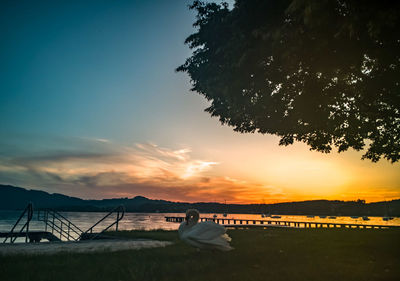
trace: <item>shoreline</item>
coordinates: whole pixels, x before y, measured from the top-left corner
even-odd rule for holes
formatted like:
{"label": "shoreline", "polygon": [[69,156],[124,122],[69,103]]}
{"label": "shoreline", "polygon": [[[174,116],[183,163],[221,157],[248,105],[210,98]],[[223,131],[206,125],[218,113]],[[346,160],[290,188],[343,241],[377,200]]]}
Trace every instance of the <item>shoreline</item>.
{"label": "shoreline", "polygon": [[4,257],[18,255],[27,255],[31,256],[42,255],[52,255],[62,253],[85,253],[108,252],[114,252],[126,250],[136,250],[150,248],[165,247],[173,244],[172,242],[155,240],[143,239],[127,240],[129,239],[111,239],[109,240],[77,241],[78,242],[52,242],[26,243],[0,244],[0,256]]}

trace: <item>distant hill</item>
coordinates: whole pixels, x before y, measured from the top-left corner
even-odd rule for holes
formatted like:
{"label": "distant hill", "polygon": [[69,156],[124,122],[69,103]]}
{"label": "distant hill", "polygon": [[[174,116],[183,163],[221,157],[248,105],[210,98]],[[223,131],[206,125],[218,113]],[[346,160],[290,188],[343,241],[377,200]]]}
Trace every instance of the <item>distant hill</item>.
{"label": "distant hill", "polygon": [[26,206],[28,202],[32,202],[35,209],[51,208],[62,211],[106,211],[110,210],[116,206],[123,204],[128,212],[184,212],[189,208],[195,208],[204,213],[238,213],[259,214],[263,213],[295,215],[333,215],[360,216],[364,215],[373,216],[400,216],[400,200],[395,200],[384,202],[365,203],[363,200],[351,201],[340,201],[318,200],[270,204],[241,204],[199,203],[174,202],[162,200],[154,200],[139,196],[132,198],[125,198],[94,200],[86,200],[75,197],[71,197],[56,193],[52,194],[42,191],[25,189],[8,185],[0,185],[0,210],[13,210],[22,209]]}
{"label": "distant hill", "polygon": [[0,185],[0,209],[20,209],[25,208],[28,202],[34,202],[35,206],[39,207],[48,208],[57,208],[61,206],[80,206],[86,204],[85,200],[79,198],[71,197],[56,193],[52,194],[43,191],[35,190],[27,190],[23,188],[6,185]]}

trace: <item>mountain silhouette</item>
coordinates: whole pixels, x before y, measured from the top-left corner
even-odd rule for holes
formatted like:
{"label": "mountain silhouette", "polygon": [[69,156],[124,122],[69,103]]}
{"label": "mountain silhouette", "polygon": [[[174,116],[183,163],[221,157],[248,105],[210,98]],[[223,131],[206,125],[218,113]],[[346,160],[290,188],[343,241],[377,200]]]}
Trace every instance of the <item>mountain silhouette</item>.
{"label": "mountain silhouette", "polygon": [[0,210],[16,210],[23,209],[29,202],[33,203],[35,209],[40,209],[49,208],[61,211],[108,211],[121,204],[125,206],[127,212],[184,212],[190,208],[196,208],[202,213],[222,213],[227,212],[232,213],[259,214],[264,213],[294,215],[310,215],[361,216],[365,215],[374,216],[400,216],[400,199],[382,202],[365,203],[363,200],[351,201],[327,200],[317,200],[269,204],[225,204],[210,202],[186,203],[188,202],[175,202],[163,200],[153,200],[142,196],[138,196],[131,198],[120,198],[96,200],[86,200],[79,198],[56,193],[51,194],[43,191],[26,189],[9,185],[0,185]]}

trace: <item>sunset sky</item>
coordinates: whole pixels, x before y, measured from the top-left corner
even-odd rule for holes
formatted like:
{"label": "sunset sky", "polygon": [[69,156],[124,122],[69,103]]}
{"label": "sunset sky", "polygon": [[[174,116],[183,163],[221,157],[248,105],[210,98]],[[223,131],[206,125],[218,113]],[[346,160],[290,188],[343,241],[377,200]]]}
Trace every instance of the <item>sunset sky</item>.
{"label": "sunset sky", "polygon": [[0,184],[9,184],[85,198],[108,198],[141,196],[177,201],[213,201],[233,203],[266,203],[315,199],[326,199],[379,201],[400,198],[400,163],[392,164],[385,160],[375,163],[360,159],[363,153],[354,151],[326,154],[310,151],[306,145],[300,143],[287,147],[278,146],[279,138],[269,135],[235,133],[204,111],[209,103],[199,95],[190,91],[190,81],[187,75],[174,71],[191,53],[183,40],[193,32],[194,13],[187,8],[187,1],[171,1],[46,1],[1,1],[0,14],[2,41],[0,47]]}

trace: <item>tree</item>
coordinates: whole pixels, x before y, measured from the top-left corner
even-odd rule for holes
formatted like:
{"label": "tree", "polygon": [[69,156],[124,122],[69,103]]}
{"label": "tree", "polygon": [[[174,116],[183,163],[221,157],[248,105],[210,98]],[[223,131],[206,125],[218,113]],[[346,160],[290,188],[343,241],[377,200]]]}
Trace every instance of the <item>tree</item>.
{"label": "tree", "polygon": [[393,163],[400,160],[400,1],[316,0],[237,0],[232,10],[225,4],[205,3],[195,0],[190,8],[198,12],[194,26],[198,29],[184,41],[194,52],[176,71],[187,72],[191,78],[192,90],[203,95],[212,104],[205,110],[213,116],[217,116],[222,124],[233,126],[235,131],[273,134],[280,137],[279,145],[289,145],[296,141],[304,142],[313,150],[328,153],[335,147],[341,152],[350,148],[367,151],[362,157],[377,162],[382,156]]}

